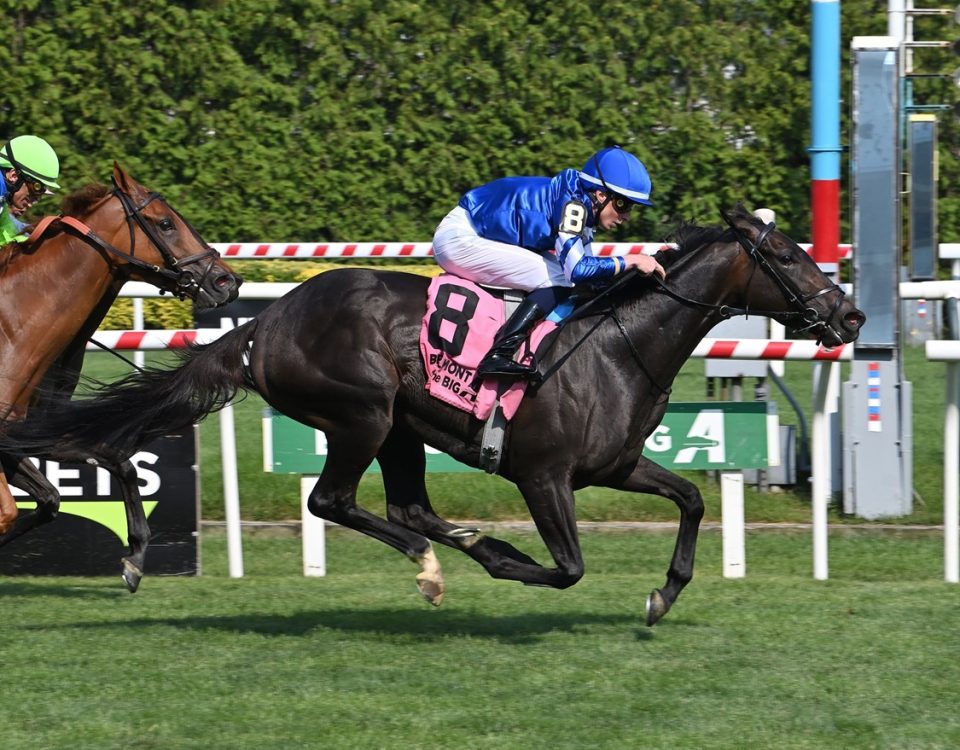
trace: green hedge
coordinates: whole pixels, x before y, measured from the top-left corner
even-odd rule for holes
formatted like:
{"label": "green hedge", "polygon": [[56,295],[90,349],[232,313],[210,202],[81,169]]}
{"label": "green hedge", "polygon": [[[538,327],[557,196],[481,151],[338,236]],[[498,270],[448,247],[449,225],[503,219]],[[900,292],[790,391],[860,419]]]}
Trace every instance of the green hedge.
{"label": "green hedge", "polygon": [[[33,132],[48,137],[62,156],[65,188],[108,178],[113,160],[171,200],[212,241],[425,241],[462,192],[472,186],[506,174],[548,174],[583,162],[594,149],[615,142],[636,151],[651,167],[655,204],[610,238],[616,241],[660,239],[679,218],[718,221],[718,209],[739,201],[776,208],[781,225],[799,239],[809,239],[810,0],[648,0],[609,0],[595,9],[580,2],[528,0],[417,2],[410,0],[228,0],[131,4],[126,0],[92,0],[82,3],[0,0],[8,32],[0,57],[5,76],[0,135]],[[958,241],[958,128],[943,118],[940,156],[942,241]],[[849,91],[849,38],[886,32],[886,1],[860,0],[842,4],[844,92]],[[949,19],[917,19],[917,38],[949,38]],[[950,81],[917,79],[916,100],[941,100]],[[917,50],[916,64],[925,70],[953,70],[937,51]]]}

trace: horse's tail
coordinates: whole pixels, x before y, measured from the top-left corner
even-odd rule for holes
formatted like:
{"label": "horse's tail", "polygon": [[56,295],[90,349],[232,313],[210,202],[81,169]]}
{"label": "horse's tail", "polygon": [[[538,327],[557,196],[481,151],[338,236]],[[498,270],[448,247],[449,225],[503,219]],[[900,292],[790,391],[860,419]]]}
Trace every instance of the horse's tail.
{"label": "horse's tail", "polygon": [[241,389],[254,390],[244,359],[257,325],[256,318],[209,344],[193,347],[182,355],[182,362],[174,368],[151,368],[130,374],[115,382],[94,387],[89,397],[57,403],[5,428],[0,439],[0,449],[37,457],[49,457],[64,460],[94,458],[127,459],[152,440],[163,435],[186,429],[205,416],[226,406]]}

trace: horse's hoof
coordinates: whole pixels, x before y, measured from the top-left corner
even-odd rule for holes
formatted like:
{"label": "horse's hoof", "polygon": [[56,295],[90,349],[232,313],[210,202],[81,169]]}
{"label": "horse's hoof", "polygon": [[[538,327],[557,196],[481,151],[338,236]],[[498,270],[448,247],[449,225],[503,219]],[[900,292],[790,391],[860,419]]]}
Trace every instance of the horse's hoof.
{"label": "horse's hoof", "polygon": [[646,622],[647,626],[652,626],[662,618],[670,609],[670,605],[665,599],[660,590],[654,589],[646,600]]}
{"label": "horse's hoof", "polygon": [[122,559],[123,565],[122,578],[127,588],[130,593],[135,593],[138,589],[143,573],[139,568],[127,559]]}
{"label": "horse's hoof", "polygon": [[444,594],[444,582],[442,576],[435,576],[428,573],[421,573],[416,576],[417,586],[420,593],[427,602],[434,606],[439,606],[442,602]]}

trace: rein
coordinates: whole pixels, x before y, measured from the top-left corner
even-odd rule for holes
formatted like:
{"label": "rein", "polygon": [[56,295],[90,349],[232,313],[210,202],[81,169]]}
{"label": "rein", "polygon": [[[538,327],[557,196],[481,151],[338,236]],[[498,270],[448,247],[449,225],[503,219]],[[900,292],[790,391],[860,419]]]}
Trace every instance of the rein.
{"label": "rein", "polygon": [[[774,282],[783,294],[786,302],[794,307],[794,311],[769,311],[715,304],[689,298],[673,290],[654,273],[652,277],[657,286],[656,290],[687,306],[698,307],[714,312],[724,319],[739,315],[747,316],[751,313],[769,317],[788,317],[800,320],[801,325],[793,329],[800,333],[812,330],[822,331],[831,327],[830,323],[843,301],[845,293],[836,283],[804,296],[771,265],[761,252],[762,247],[777,226],[772,222],[764,225],[754,243],[725,216],[738,244],[746,251],[754,263],[748,286],[758,265]],[[542,375],[541,383],[555,373],[584,341],[608,318],[613,319],[634,360],[653,386],[663,394],[670,395],[671,388],[660,385],[647,368],[640,353],[630,337],[615,305],[610,303],[605,309],[597,311],[602,317],[580,339]],[[585,317],[588,311],[638,275],[636,268],[630,268],[601,292],[576,309],[571,315],[560,324],[558,331],[574,320]],[[832,292],[838,292],[836,301],[827,316],[823,319],[807,302]],[[548,348],[557,341],[555,337]]]}
{"label": "rein", "polygon": [[[595,324],[556,361],[542,376],[536,384],[538,386],[554,374],[579,347],[608,319],[612,318],[617,325],[619,331],[626,342],[634,360],[653,386],[662,394],[669,395],[673,388],[662,386],[652,375],[646,366],[640,353],[630,338],[623,322],[614,304],[609,304],[606,308],[593,312],[600,316]],[[633,280],[639,273],[635,267],[631,267],[619,276],[608,286],[577,308],[557,326],[557,333],[574,320],[586,317],[589,310],[602,301],[606,301],[611,294]],[[559,338],[555,336],[548,345],[547,350],[553,347]]]}

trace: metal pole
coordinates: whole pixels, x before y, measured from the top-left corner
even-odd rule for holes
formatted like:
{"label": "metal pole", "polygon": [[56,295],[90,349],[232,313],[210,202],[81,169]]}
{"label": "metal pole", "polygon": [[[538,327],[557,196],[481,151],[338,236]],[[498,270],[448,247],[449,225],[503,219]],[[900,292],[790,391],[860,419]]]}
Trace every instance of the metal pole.
{"label": "metal pole", "polygon": [[841,158],[840,123],[840,0],[812,0],[811,68],[812,96],[811,124],[812,144],[808,149],[811,154],[812,257],[826,273],[836,280],[838,276],[839,241],[840,169]]}

